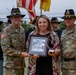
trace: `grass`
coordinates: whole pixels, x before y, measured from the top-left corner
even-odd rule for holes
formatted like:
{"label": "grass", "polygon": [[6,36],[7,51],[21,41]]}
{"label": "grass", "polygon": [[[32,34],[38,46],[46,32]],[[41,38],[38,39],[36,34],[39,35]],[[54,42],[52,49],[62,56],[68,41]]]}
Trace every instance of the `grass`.
{"label": "grass", "polygon": [[28,73],[28,58],[29,57],[25,58],[26,68],[24,69],[25,71],[24,70],[24,75],[27,75]]}

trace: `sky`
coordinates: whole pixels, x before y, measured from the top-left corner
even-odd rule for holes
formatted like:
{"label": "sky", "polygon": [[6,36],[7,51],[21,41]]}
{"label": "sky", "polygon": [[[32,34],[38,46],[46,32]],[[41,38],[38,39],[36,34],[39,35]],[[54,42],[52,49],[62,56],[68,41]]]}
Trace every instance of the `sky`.
{"label": "sky", "polygon": [[[51,2],[50,11],[46,11],[46,13],[43,9],[42,14],[43,14],[49,17],[49,18],[54,17],[58,17],[63,16],[66,9],[74,9],[76,15],[76,0],[51,0]],[[10,14],[12,8],[15,7],[16,7],[16,1],[18,0],[0,0],[0,20],[6,20],[6,16]],[[39,15],[40,15],[40,0],[38,0],[36,6],[35,5],[36,14]],[[21,13],[27,15],[23,18],[27,21],[29,21],[28,13],[25,9],[21,8],[20,7]]]}

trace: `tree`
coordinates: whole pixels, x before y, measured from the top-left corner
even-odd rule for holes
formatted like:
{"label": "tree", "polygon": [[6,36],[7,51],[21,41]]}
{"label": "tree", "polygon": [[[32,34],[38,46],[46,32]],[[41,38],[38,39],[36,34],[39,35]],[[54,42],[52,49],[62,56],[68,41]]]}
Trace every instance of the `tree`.
{"label": "tree", "polygon": [[63,30],[62,31],[66,28],[66,25],[63,20],[59,25],[59,29]]}
{"label": "tree", "polygon": [[26,30],[26,33],[30,28],[34,28],[34,26],[30,24],[27,24],[25,20],[24,22],[21,22],[21,26]]}
{"label": "tree", "polygon": [[0,31],[2,31],[4,27],[4,25],[2,21],[0,21]]}

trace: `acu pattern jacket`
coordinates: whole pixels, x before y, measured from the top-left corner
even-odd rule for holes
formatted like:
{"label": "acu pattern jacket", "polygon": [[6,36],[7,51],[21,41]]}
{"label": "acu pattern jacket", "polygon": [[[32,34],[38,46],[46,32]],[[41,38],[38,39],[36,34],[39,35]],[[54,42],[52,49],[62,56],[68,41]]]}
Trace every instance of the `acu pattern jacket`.
{"label": "acu pattern jacket", "polygon": [[[61,56],[62,56],[62,67],[63,69],[68,69],[69,71],[70,69],[76,70],[76,26],[74,26],[74,28],[70,30],[66,29],[62,32],[62,36],[61,36],[61,48],[62,50],[61,50],[61,53],[62,53]],[[68,61],[65,61],[64,59],[67,59]],[[74,58],[74,60],[71,60],[72,59]],[[70,61],[69,61],[70,60]]]}
{"label": "acu pattern jacket", "polygon": [[19,29],[16,29],[11,25],[7,27],[3,30],[1,37],[1,44],[4,56],[4,61],[3,66],[9,68],[16,68],[17,69],[24,68],[25,65],[24,58],[20,56],[20,53],[25,51],[25,47],[26,49],[25,44],[25,35],[24,30],[21,26]]}

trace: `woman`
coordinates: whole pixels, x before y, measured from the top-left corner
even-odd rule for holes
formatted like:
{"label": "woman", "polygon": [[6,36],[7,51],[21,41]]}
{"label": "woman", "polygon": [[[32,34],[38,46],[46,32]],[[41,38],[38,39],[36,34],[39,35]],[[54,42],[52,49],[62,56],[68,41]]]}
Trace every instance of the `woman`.
{"label": "woman", "polygon": [[[37,54],[33,54],[35,55],[29,57],[28,68],[29,66],[29,75],[53,75],[52,60],[52,56],[55,56],[59,54],[58,48],[57,50],[59,44],[59,40],[57,34],[54,32],[53,32],[49,18],[44,15],[42,15],[37,18],[36,26],[37,24],[36,30],[31,33],[30,34],[28,39],[28,43],[29,43],[30,37],[30,35],[39,35],[45,37],[47,37],[49,41],[47,45],[46,44],[47,50],[47,57],[42,57]],[[52,51],[50,54],[49,49],[54,49],[54,50],[53,54]]]}

